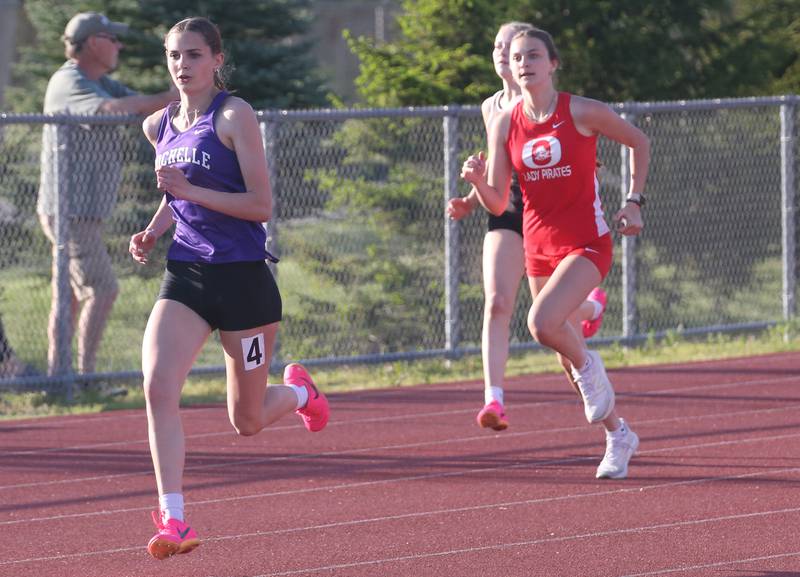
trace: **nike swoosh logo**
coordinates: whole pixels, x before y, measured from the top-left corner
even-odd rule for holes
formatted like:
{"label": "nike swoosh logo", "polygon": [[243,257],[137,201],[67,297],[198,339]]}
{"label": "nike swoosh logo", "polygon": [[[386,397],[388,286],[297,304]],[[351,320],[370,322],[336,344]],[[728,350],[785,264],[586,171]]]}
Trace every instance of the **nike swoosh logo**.
{"label": "nike swoosh logo", "polygon": [[201,134],[207,131],[209,129],[205,128],[200,128],[202,129],[198,129],[194,130],[194,134],[197,135]]}
{"label": "nike swoosh logo", "polygon": [[587,247],[586,249],[585,247],[585,251],[594,253],[599,254],[599,251]]}
{"label": "nike swoosh logo", "polygon": [[177,531],[181,539],[184,539],[190,530],[191,530],[190,527],[187,527],[184,531],[180,531],[180,530]]}
{"label": "nike swoosh logo", "polygon": [[557,123],[553,123],[552,128],[553,126],[553,130],[554,129],[558,127],[564,123],[565,121],[563,120]]}
{"label": "nike swoosh logo", "polygon": [[314,383],[309,380],[304,378],[305,377],[300,377],[301,381],[306,385],[311,388],[314,392],[314,397],[312,398],[316,399],[319,398],[319,393]]}

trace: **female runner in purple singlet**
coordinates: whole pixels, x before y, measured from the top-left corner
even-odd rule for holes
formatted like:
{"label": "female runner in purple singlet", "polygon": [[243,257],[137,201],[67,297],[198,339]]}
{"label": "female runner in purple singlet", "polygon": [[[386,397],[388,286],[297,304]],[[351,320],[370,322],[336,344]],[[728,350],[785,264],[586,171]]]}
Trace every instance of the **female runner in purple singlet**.
{"label": "female runner in purple singlet", "polygon": [[156,183],[165,196],[147,228],[131,236],[129,249],[134,259],[144,265],[158,238],[175,226],[160,294],[151,312],[143,338],[142,361],[151,451],[159,496],[159,511],[152,514],[158,531],[148,544],[149,554],[158,559],[189,552],[200,544],[196,532],[185,523],[182,487],[185,456],[185,440],[179,412],[181,389],[194,361],[212,331],[218,329],[225,355],[228,416],[238,435],[251,436],[290,412],[297,412],[310,432],[320,431],[328,422],[329,404],[301,365],[294,363],[285,367],[284,384],[267,385],[268,371],[282,310],[280,294],[265,259],[275,260],[265,249],[266,233],[262,223],[271,219],[272,198],[265,155],[256,115],[248,103],[226,92],[220,71],[225,63],[219,29],[206,18],[188,18],[175,24],[164,38],[168,68],[181,98],[144,120],[143,131],[156,150]]}

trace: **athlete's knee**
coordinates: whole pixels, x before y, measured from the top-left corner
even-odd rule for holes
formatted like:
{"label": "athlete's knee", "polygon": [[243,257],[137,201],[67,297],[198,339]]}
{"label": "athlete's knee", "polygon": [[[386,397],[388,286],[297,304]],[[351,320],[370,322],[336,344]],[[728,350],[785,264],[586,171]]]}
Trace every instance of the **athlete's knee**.
{"label": "athlete's knee", "polygon": [[145,399],[148,406],[153,410],[177,410],[180,404],[180,385],[169,381],[168,375],[163,374],[156,370],[146,371],[143,386]]}
{"label": "athlete's knee", "polygon": [[264,428],[259,415],[255,415],[246,411],[234,410],[230,415],[230,421],[237,434],[241,436],[252,436],[257,434]]}
{"label": "athlete's knee", "polygon": [[558,329],[559,325],[552,316],[543,311],[537,307],[532,306],[528,314],[527,324],[532,337],[539,343],[547,346],[552,342],[554,335]]}
{"label": "athlete's knee", "polygon": [[244,406],[240,404],[236,404],[228,407],[228,417],[237,435],[244,437],[251,437],[263,429],[264,425],[261,421],[261,411],[253,407]]}
{"label": "athlete's knee", "polygon": [[538,342],[540,342],[539,333],[538,327],[535,321],[535,311],[533,307],[531,307],[528,312],[527,319],[527,325],[530,333],[533,338]]}
{"label": "athlete's knee", "polygon": [[245,422],[235,422],[233,426],[236,432],[240,436],[247,437],[257,435],[262,429],[261,425],[250,421]]}
{"label": "athlete's knee", "polygon": [[506,317],[510,318],[513,312],[514,302],[503,295],[495,293],[493,294],[487,295],[485,305],[485,313],[490,318],[497,318]]}

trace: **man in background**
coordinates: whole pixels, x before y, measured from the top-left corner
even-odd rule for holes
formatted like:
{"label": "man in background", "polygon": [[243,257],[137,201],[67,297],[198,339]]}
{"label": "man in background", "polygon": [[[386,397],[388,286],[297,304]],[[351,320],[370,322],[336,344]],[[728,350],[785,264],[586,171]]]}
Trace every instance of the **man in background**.
{"label": "man in background", "polygon": [[[115,208],[122,164],[121,145],[117,126],[61,124],[56,154],[56,124],[45,125],[43,137],[42,171],[37,210],[45,234],[53,244],[53,296],[48,327],[48,374],[63,374],[69,370],[58,357],[56,338],[58,323],[56,273],[58,250],[67,250],[72,297],[71,301],[72,319],[77,319],[78,373],[95,373],[97,354],[103,333],[118,292],[118,283],[103,238],[104,223]],[[153,95],[139,94],[107,75],[117,68],[119,53],[123,46],[120,37],[129,32],[126,24],[111,21],[104,15],[92,12],[76,14],[67,24],[62,38],[67,60],[50,78],[45,96],[44,113],[77,115],[148,114],[164,107],[179,96],[175,88]],[[56,241],[55,218],[58,207],[66,212],[68,241],[60,249]],[[73,320],[69,328],[69,343],[74,332]],[[58,194],[66,195],[59,206]],[[56,171],[56,159],[63,168]]]}

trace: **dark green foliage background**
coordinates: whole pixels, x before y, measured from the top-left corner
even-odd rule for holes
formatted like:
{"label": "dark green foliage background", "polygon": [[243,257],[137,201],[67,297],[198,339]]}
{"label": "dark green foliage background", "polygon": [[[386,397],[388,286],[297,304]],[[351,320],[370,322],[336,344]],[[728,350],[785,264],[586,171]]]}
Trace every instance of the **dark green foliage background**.
{"label": "dark green foliage background", "polygon": [[26,0],[24,6],[36,32],[36,43],[19,47],[19,60],[14,69],[14,79],[5,102],[14,103],[14,112],[40,111],[47,79],[64,60],[61,38],[66,23],[73,14],[84,11],[100,11],[113,20],[129,23],[132,32],[125,37],[117,78],[141,92],[154,92],[166,89],[169,79],[165,63],[163,44],[164,35],[173,24],[189,16],[206,16],[220,28],[228,64],[233,68],[229,86],[255,108],[299,108],[323,106],[327,102],[325,89],[316,70],[308,42],[299,40],[310,24],[310,0],[238,0],[234,2],[223,0],[119,0],[64,2],[53,0]]}

